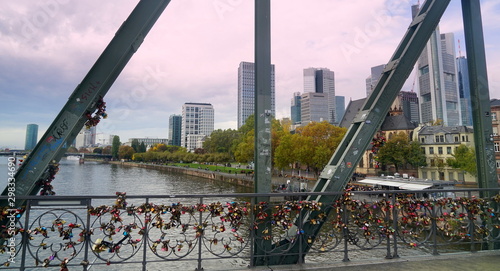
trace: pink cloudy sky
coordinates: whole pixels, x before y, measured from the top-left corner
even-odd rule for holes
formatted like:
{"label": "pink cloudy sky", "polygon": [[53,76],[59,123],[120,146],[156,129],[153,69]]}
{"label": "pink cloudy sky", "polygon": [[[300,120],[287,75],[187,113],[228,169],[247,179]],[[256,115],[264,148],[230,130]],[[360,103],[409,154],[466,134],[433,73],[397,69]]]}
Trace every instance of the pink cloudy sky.
{"label": "pink cloudy sky", "polygon": [[[212,103],[215,110],[215,129],[236,128],[237,100],[237,67],[241,61],[253,61],[253,0],[172,0],[141,46],[106,95],[109,117],[97,127],[98,133],[118,134],[123,142],[132,137],[168,137],[168,117],[172,114],[180,114],[182,105],[186,102]],[[39,137],[45,132],[76,86],[83,78],[137,3],[131,0],[89,0],[85,1],[57,0],[6,1],[0,10],[0,94],[2,105],[0,112],[0,147],[23,148],[26,125],[33,122],[40,126]],[[372,66],[387,63],[410,23],[410,8],[417,0],[316,0],[312,1],[294,0],[273,0],[272,5],[272,61],[276,66],[276,110],[278,118],[290,117],[290,100],[294,92],[303,92],[302,70],[308,67],[327,67],[335,72],[337,95],[345,96],[347,101],[365,97],[365,80]],[[482,6],[491,98],[500,98],[500,0],[483,0]],[[460,1],[452,1],[440,24],[441,32],[454,32],[456,40],[461,39],[462,54],[465,54],[462,25]],[[404,90],[411,90],[414,77],[410,76]],[[144,83],[144,78],[153,78],[148,83]]]}

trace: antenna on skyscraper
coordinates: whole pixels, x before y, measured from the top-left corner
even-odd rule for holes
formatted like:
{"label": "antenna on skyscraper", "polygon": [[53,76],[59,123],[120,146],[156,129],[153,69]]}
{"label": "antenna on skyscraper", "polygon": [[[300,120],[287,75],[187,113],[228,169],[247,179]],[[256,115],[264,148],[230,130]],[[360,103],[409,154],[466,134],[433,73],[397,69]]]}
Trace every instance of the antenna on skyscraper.
{"label": "antenna on skyscraper", "polygon": [[461,51],[460,40],[459,38],[458,40],[458,45],[459,53],[459,57],[462,57]]}
{"label": "antenna on skyscraper", "polygon": [[416,84],[417,73],[415,73],[414,76],[414,80],[412,85],[411,92],[414,92],[415,82]]}

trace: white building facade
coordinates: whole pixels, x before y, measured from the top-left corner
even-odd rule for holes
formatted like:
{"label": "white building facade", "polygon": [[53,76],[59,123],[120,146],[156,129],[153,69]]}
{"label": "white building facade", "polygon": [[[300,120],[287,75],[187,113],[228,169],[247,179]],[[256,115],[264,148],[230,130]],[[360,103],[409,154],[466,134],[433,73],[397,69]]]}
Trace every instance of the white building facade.
{"label": "white building facade", "polygon": [[197,148],[202,148],[203,140],[205,137],[210,136],[214,129],[214,109],[212,105],[208,103],[185,103],[182,107],[181,141],[181,146],[186,148],[189,151],[193,151]]}

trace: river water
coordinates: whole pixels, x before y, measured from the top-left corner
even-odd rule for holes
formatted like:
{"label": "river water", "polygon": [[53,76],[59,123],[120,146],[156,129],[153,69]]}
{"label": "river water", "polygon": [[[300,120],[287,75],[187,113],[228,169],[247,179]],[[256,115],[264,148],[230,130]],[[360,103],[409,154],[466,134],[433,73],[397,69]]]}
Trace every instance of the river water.
{"label": "river water", "polygon": [[[114,196],[117,191],[126,192],[127,196],[138,195],[148,196],[153,195],[164,195],[164,199],[152,199],[153,203],[163,203],[180,202],[186,205],[198,203],[199,199],[172,199],[171,195],[206,194],[250,193],[252,189],[214,180],[163,171],[88,161],[81,165],[76,161],[63,158],[60,162],[59,171],[52,183],[54,192],[59,196],[85,195]],[[0,184],[2,191],[6,186],[8,178],[8,157],[0,157]],[[127,263],[128,268],[113,266],[95,266],[90,270],[140,270],[140,265],[135,264],[129,265]],[[185,266],[193,266],[197,262],[169,262],[169,268],[179,268]],[[233,197],[207,198],[204,203],[234,201]],[[148,263],[148,270],[162,270],[163,263]],[[114,200],[93,200],[91,205],[96,206],[103,204],[113,204]],[[238,267],[246,266],[244,262],[235,259],[227,261],[231,266]],[[139,204],[145,202],[144,198],[139,199],[128,199],[129,204]]]}
{"label": "river water", "polygon": [[[59,171],[52,184],[57,195],[113,195],[118,191],[127,193],[127,195],[168,195],[191,194],[221,194],[230,193],[251,192],[251,189],[222,182],[214,181],[192,176],[142,168],[125,166],[88,161],[81,165],[77,161],[64,158],[60,161]],[[6,186],[8,175],[8,157],[0,157],[0,185],[2,189]]]}

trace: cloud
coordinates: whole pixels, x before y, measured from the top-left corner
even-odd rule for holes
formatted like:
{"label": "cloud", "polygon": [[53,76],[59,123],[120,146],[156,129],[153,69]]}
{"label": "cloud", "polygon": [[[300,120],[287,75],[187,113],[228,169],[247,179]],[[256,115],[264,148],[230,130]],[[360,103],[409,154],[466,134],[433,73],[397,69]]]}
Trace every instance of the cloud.
{"label": "cloud", "polygon": [[[216,128],[236,128],[237,98],[237,68],[241,61],[254,61],[254,1],[234,0],[183,0],[170,3],[105,97],[110,117],[99,124],[98,129],[103,133],[119,134],[123,138],[148,136],[167,137],[168,117],[173,114],[180,114],[182,105],[188,101],[214,104]],[[75,88],[82,80],[137,3],[131,0],[85,1],[52,0],[38,1],[30,0],[5,3],[0,11],[0,95],[7,105],[2,108],[0,126],[8,134],[18,134],[1,140],[0,145],[24,146],[24,133],[26,124],[34,122],[43,127],[48,127]],[[290,116],[290,100],[295,92],[303,92],[302,69],[309,67],[326,67],[336,72],[336,94],[346,96],[346,100],[362,98],[365,94],[365,80],[372,66],[387,63],[410,24],[410,5],[416,1],[404,0],[340,0],[336,1],[326,0],[307,1],[295,0],[272,1],[271,12],[272,49],[271,56],[276,68],[276,110],[278,118]],[[499,82],[498,15],[500,8],[498,1],[482,1],[491,90],[498,97]],[[452,2],[449,9],[441,21],[441,32],[461,31],[460,6]],[[411,77],[406,87],[411,87]],[[11,111],[23,111],[17,115]]]}

